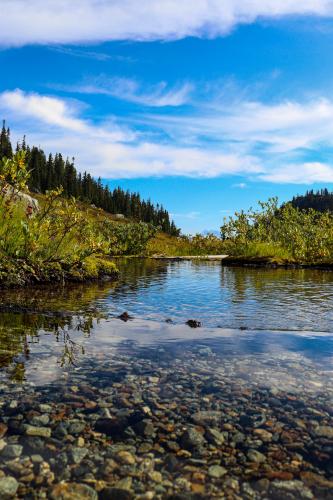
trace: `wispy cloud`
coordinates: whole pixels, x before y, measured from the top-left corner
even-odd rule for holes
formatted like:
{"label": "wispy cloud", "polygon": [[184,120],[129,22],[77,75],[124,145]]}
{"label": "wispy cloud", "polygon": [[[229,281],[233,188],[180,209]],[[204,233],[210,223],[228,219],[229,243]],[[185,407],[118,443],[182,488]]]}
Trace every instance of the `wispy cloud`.
{"label": "wispy cloud", "polygon": [[229,151],[212,150],[200,147],[186,147],[180,144],[152,142],[134,130],[122,127],[113,121],[100,125],[93,124],[79,116],[83,107],[75,101],[66,101],[59,98],[26,93],[18,89],[0,94],[0,114],[8,118],[13,127],[25,134],[27,127],[32,131],[27,136],[32,142],[40,144],[47,150],[60,150],[66,155],[76,157],[81,170],[87,169],[95,175],[99,175],[109,178],[124,178],[173,175],[196,177],[213,177],[223,174],[245,173],[250,174],[261,173],[262,169],[255,158]]}
{"label": "wispy cloud", "polygon": [[333,165],[317,162],[306,162],[302,164],[288,164],[275,168],[273,171],[265,173],[259,176],[263,181],[284,184],[286,183],[303,184],[322,183],[333,182]]}
{"label": "wispy cloud", "polygon": [[65,44],[85,42],[101,42],[115,40],[174,40],[189,36],[204,37],[213,37],[229,34],[237,24],[252,23],[259,19],[274,19],[292,15],[314,15],[324,17],[331,17],[333,13],[333,0],[223,0],[170,0],[166,1],[154,0],[115,0],[109,1],[99,0],[25,0],[2,0],[0,22],[0,46],[21,46],[27,44]]}
{"label": "wispy cloud", "polygon": [[173,217],[174,217],[193,220],[198,219],[199,215],[200,217],[200,212],[196,211],[192,211],[184,213],[179,213],[169,214]]}
{"label": "wispy cloud", "polygon": [[304,102],[285,101],[272,104],[264,104],[260,102],[244,100],[229,103],[225,102],[213,102],[207,112],[206,105],[191,113],[184,116],[156,114],[143,116],[141,121],[162,129],[172,137],[179,137],[180,134],[198,140],[204,136],[216,141],[236,141],[240,144],[258,143],[273,153],[281,153],[290,151],[300,148],[309,148],[319,142],[326,141],[333,144],[333,103],[330,99],[321,98]]}
{"label": "wispy cloud", "polygon": [[235,185],[234,183],[232,187],[241,189],[245,189],[247,186],[247,184],[245,183],[236,183]]}
{"label": "wispy cloud", "polygon": [[127,78],[115,77],[109,78],[102,75],[88,80],[81,84],[75,85],[57,86],[58,89],[66,90],[72,92],[82,94],[98,94],[112,97],[134,103],[150,107],[162,107],[171,106],[175,107],[183,105],[189,101],[191,93],[193,89],[193,84],[185,82],[170,88],[166,82],[160,82],[155,85],[144,85],[136,80]]}
{"label": "wispy cloud", "polygon": [[[208,178],[237,175],[245,179],[233,187],[246,188],[246,179],[277,183],[296,183],[333,182],[333,102],[326,99],[301,103],[291,101],[270,105],[254,102],[240,102],[238,108],[217,108],[215,114],[200,116],[168,116],[160,115],[153,126],[151,122],[147,133],[132,124],[120,125],[115,118],[106,119],[101,123],[95,123],[83,117],[87,106],[79,101],[24,92],[20,89],[0,93],[0,115],[6,117],[18,133],[29,131],[28,137],[30,141],[39,144],[48,151],[61,151],[69,156],[76,156],[80,170],[87,169],[97,176],[108,178],[127,178],[161,176],[182,176]],[[162,141],[158,132],[161,128],[166,132]],[[192,211],[188,217],[196,215]],[[192,136],[190,143],[187,136]]]}
{"label": "wispy cloud", "polygon": [[134,59],[130,57],[120,55],[110,54],[98,51],[87,50],[85,49],[72,47],[62,46],[50,46],[49,50],[70,56],[75,57],[95,60],[100,61],[107,61],[109,60],[123,62],[134,62]]}
{"label": "wispy cloud", "polygon": [[133,139],[133,135],[122,131],[120,127],[114,125],[111,130],[91,124],[86,120],[79,117],[79,113],[82,108],[82,104],[76,101],[66,101],[57,97],[43,96],[36,93],[26,93],[19,89],[12,91],[6,91],[0,94],[0,110],[4,116],[12,116],[15,121],[26,118],[37,120],[41,124],[46,124],[51,127],[71,132],[72,134],[87,135],[97,138],[102,138],[113,141],[117,141]]}

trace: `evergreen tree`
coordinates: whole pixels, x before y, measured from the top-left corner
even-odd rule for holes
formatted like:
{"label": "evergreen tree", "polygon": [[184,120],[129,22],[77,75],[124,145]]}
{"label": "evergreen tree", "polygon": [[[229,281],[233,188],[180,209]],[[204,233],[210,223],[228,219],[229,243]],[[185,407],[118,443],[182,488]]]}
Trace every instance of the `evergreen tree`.
{"label": "evergreen tree", "polygon": [[11,158],[13,154],[12,147],[10,139],[10,130],[8,127],[6,130],[6,125],[5,120],[3,120],[3,124],[0,136],[0,161],[3,157],[10,158]]}
{"label": "evergreen tree", "polygon": [[[62,186],[64,190],[64,196],[73,196],[113,214],[120,213],[129,218],[155,225],[170,234],[177,236],[181,233],[170,219],[169,214],[160,204],[155,205],[149,200],[141,200],[140,193],[131,193],[118,187],[111,191],[107,185],[103,185],[102,178],[94,179],[88,172],[78,173],[74,164],[74,158],[64,160],[61,153],[49,154],[47,159],[43,150],[37,147],[29,147],[24,136],[22,142],[17,144],[16,149],[26,151],[26,160],[31,173],[28,186],[31,191],[43,193],[49,190]],[[0,157],[12,157],[12,148],[10,138],[10,132],[4,121],[0,137]]]}

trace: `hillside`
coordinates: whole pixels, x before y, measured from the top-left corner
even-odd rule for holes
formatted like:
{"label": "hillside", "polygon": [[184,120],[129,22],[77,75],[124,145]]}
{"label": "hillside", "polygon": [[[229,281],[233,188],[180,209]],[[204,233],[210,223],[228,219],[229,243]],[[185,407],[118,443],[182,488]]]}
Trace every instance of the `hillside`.
{"label": "hillside", "polygon": [[[30,173],[28,181],[28,189],[35,194],[43,194],[62,185],[64,197],[72,197],[102,209],[111,214],[122,214],[127,218],[148,223],[160,228],[163,232],[173,235],[178,235],[180,231],[171,219],[167,210],[160,204],[154,204],[149,200],[143,200],[139,193],[125,191],[119,187],[110,190],[109,186],[101,181],[100,177],[97,181],[89,172],[79,173],[74,164],[74,159],[64,159],[62,153],[51,154],[47,156],[41,148],[27,145],[24,137],[21,143],[17,143],[16,152],[24,151],[27,168]],[[0,138],[0,161],[4,158],[12,158],[13,150],[10,137],[10,129],[5,127],[5,122],[3,122]]]}

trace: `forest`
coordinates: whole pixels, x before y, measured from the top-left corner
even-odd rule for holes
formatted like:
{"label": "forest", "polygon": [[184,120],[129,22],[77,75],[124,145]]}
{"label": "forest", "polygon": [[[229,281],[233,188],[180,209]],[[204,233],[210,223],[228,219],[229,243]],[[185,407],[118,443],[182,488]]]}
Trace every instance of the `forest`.
{"label": "forest", "polygon": [[292,206],[303,210],[312,209],[322,212],[329,211],[333,212],[333,192],[329,192],[327,188],[316,191],[312,190],[308,190],[305,195],[298,195],[294,197],[291,202]]}
{"label": "forest", "polygon": [[[120,188],[116,187],[111,191],[107,184],[103,184],[102,179],[95,180],[91,174],[86,172],[82,174],[75,168],[74,159],[64,159],[61,153],[51,154],[47,156],[41,148],[27,145],[25,137],[16,145],[16,152],[25,151],[25,159],[30,176],[28,180],[28,188],[33,193],[44,193],[62,186],[63,190],[63,196],[68,197],[73,196],[81,201],[86,202],[113,214],[122,214],[126,217],[139,222],[145,222],[153,225],[169,235],[178,236],[180,231],[170,219],[168,211],[160,204],[155,205],[149,200],[142,200],[139,193],[131,193]],[[10,131],[4,120],[0,136],[0,161],[4,158],[11,158],[13,154],[13,148],[10,137]]]}

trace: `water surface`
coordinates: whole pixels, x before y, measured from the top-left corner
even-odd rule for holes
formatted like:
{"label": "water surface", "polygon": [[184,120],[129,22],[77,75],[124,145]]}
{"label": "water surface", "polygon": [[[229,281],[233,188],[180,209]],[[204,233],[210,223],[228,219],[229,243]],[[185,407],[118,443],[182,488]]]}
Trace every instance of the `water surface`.
{"label": "water surface", "polygon": [[[96,487],[123,487],[128,476],[126,488],[135,498],[149,490],[155,498],[166,498],[175,493],[199,493],[204,498],[218,498],[222,491],[230,498],[283,498],[288,493],[290,498],[329,498],[333,488],[333,334],[333,273],[317,271],[226,268],[215,262],[169,262],[138,259],[119,261],[121,275],[118,282],[45,287],[23,290],[0,291],[0,425],[8,427],[6,446],[19,444],[21,456],[15,459],[20,465],[11,465],[11,458],[0,454],[0,472],[18,477],[20,498],[33,498],[36,492],[58,498],[60,492],[51,488],[60,481]],[[54,476],[52,481],[38,480],[27,469],[37,452]],[[130,450],[136,465],[120,467],[106,477],[106,465],[111,457],[116,464],[119,450]],[[49,437],[26,437],[27,425],[40,426],[41,420]],[[135,470],[146,460],[153,461],[154,477]],[[189,319],[199,320],[203,327],[192,330],[184,323]],[[133,319],[122,322],[118,316],[126,310]],[[167,463],[171,454],[178,464],[174,471]],[[78,436],[83,439],[83,452],[77,451]],[[197,438],[201,444],[193,444],[191,431]],[[82,429],[71,436],[72,428]]]}

